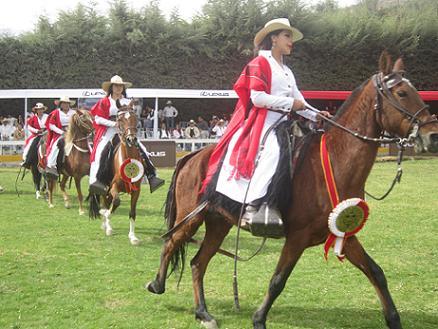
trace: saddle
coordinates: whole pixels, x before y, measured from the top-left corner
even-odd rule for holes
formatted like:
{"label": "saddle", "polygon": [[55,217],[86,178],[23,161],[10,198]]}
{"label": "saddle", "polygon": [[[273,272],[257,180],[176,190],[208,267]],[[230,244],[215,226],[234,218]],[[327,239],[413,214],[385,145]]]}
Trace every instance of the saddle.
{"label": "saddle", "polygon": [[256,202],[259,206],[257,212],[245,224],[245,229],[248,229],[254,236],[274,238],[280,238],[284,236],[284,224],[282,219],[286,218],[287,209],[290,207],[292,201],[291,186],[290,186],[302,155],[305,150],[306,141],[312,134],[307,122],[299,120],[287,121],[282,123],[276,128],[276,132],[281,151],[279,162],[266,196]]}

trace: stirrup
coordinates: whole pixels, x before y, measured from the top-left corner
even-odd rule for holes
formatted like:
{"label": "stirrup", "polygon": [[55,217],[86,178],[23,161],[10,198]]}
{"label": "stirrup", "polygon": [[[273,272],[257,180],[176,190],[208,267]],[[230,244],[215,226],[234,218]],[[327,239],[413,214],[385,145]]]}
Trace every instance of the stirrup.
{"label": "stirrup", "polygon": [[46,167],[45,171],[46,175],[52,178],[57,179],[59,176],[59,174],[56,168]]}
{"label": "stirrup", "polygon": [[159,188],[164,185],[165,181],[166,180],[161,179],[156,176],[151,176],[153,177],[148,178],[148,180],[150,187],[150,193],[152,193]]}
{"label": "stirrup", "polygon": [[108,186],[107,186],[102,183],[98,181],[95,181],[95,182],[89,185],[89,193],[92,194],[102,195],[106,195],[108,191]]}
{"label": "stirrup", "polygon": [[241,227],[246,230],[248,230],[255,236],[274,238],[281,238],[285,236],[283,223],[281,215],[277,209],[269,207],[267,203],[263,203],[258,209],[252,205],[247,205],[245,213],[242,217],[242,223]]}

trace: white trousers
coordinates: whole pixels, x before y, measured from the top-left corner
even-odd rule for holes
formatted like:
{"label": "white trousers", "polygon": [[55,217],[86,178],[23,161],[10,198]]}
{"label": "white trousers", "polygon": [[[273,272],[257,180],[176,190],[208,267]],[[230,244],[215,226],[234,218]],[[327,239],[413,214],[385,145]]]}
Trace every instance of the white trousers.
{"label": "white trousers", "polygon": [[49,154],[47,158],[47,167],[54,168],[56,169],[57,167],[57,158],[59,153],[59,149],[58,144],[60,140],[63,137],[58,137],[53,143],[53,145]]}
{"label": "white trousers", "polygon": [[105,133],[101,138],[101,139],[98,144],[96,149],[94,161],[92,162],[91,163],[89,179],[89,184],[96,182],[97,178],[96,178],[100,165],[101,155],[105,147],[112,139],[115,135],[117,131],[114,127],[108,127],[108,128]]}
{"label": "white trousers", "polygon": [[37,136],[36,135],[34,136],[33,137],[29,139],[28,143],[25,147],[23,151],[23,155],[22,157],[23,161],[26,161],[27,157],[28,154],[31,146]]}
{"label": "white trousers", "polygon": [[[250,186],[249,187],[250,180],[241,177],[237,180],[232,176],[233,168],[230,164],[230,159],[232,151],[237,140],[241,133],[242,128],[235,133],[230,142],[218,179],[216,191],[221,193],[235,201],[242,203],[249,203],[266,195],[267,191],[277,167],[280,155],[280,149],[274,129],[270,132],[266,140],[264,151],[260,155],[260,159],[252,177]],[[261,133],[262,139],[269,127],[266,123]],[[244,197],[248,190],[247,198]]]}

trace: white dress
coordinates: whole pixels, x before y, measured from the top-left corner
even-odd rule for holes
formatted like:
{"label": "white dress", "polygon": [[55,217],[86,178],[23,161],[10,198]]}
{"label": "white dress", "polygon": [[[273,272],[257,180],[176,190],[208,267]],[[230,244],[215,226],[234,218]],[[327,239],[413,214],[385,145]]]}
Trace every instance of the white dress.
{"label": "white dress", "polygon": [[[225,195],[235,201],[242,203],[249,203],[266,195],[270,183],[276,170],[280,155],[280,150],[275,131],[271,130],[266,140],[265,146],[251,180],[251,185],[249,186],[250,180],[241,177],[237,180],[232,176],[233,168],[230,164],[230,157],[235,144],[241,133],[241,127],[231,139],[225,157],[217,182],[216,191]],[[304,102],[304,98],[298,89],[296,83],[295,78],[291,70],[285,65],[280,65],[272,56],[271,51],[267,51],[263,50],[258,53],[267,59],[270,65],[272,73],[271,86],[271,94],[267,94],[263,92],[251,90],[251,101],[255,106],[285,112],[290,112],[295,98]],[[268,111],[263,127],[260,143],[269,128],[280,118],[282,114],[277,112]],[[305,110],[296,113],[314,121],[316,116],[312,111]],[[281,120],[287,120],[286,115]]]}

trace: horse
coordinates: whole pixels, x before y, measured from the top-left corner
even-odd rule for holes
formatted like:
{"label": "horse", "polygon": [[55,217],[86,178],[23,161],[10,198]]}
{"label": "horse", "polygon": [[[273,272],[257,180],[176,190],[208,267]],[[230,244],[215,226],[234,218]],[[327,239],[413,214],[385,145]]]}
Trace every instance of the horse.
{"label": "horse", "polygon": [[[105,161],[101,160],[106,168],[100,170],[98,174],[99,180],[110,186],[106,195],[101,198],[99,195],[89,195],[89,212],[91,218],[103,217],[102,228],[107,236],[112,235],[112,228],[110,218],[111,214],[117,209],[120,204],[119,192],[124,192],[130,194],[131,200],[129,216],[130,222],[130,229],[128,237],[132,245],[138,245],[140,241],[135,234],[136,207],[141,189],[141,176],[144,169],[137,138],[137,129],[138,119],[135,113],[129,105],[120,106],[117,115],[118,135],[115,136],[116,142],[113,138],[113,144],[116,144],[114,151],[110,143],[103,152],[103,156],[108,156]],[[124,164],[132,159],[136,160],[141,167],[133,168],[139,175],[136,181],[128,181],[121,169]]]}
{"label": "horse", "polygon": [[[414,87],[403,75],[404,65],[401,57],[393,64],[391,57],[384,51],[379,60],[380,72],[357,87],[332,120],[337,126],[325,127],[326,144],[330,153],[333,175],[336,180],[340,200],[351,198],[364,198],[364,186],[376,157],[381,136],[384,131],[403,140],[408,134],[420,149],[438,153],[438,121],[430,113]],[[179,161],[174,174],[166,202],[168,233],[163,245],[158,272],[154,280],[144,287],[154,294],[164,294],[168,267],[171,262],[173,272],[179,264],[184,268],[185,244],[189,242],[201,224],[205,222],[205,236],[200,248],[190,263],[192,272],[196,318],[207,328],[217,328],[216,319],[207,311],[203,280],[209,262],[216,253],[231,227],[238,224],[239,215],[214,202],[214,198],[207,199],[207,206],[188,221],[189,214],[200,205],[203,196],[198,193],[207,171],[207,166],[213,147],[208,147]],[[314,134],[310,139],[307,150],[302,156],[303,165],[295,168],[294,179],[287,182],[291,197],[283,214],[285,233],[285,241],[274,273],[263,301],[252,317],[253,327],[259,329],[266,328],[267,315],[272,305],[284,288],[287,280],[305,249],[323,243],[330,233],[327,223],[332,208],[320,159],[320,134]],[[382,305],[387,326],[392,329],[402,328],[399,314],[388,289],[384,272],[364,249],[355,235],[346,239],[343,251],[346,258],[368,278],[375,288]]]}
{"label": "horse", "polygon": [[[27,156],[28,158],[29,167],[26,167],[26,169],[30,169],[35,190],[35,195],[36,199],[41,199],[42,193],[46,192],[47,183],[43,174],[42,174],[44,170],[41,166],[41,155],[44,150],[45,153],[45,143],[47,136],[46,132],[41,134],[41,135],[36,137],[32,142]],[[45,180],[42,182],[43,178]]]}
{"label": "horse", "polygon": [[[90,149],[88,139],[93,130],[92,117],[90,113],[84,109],[78,109],[70,120],[66,133],[64,150],[65,154],[64,162],[57,160],[63,163],[59,165],[62,176],[60,183],[60,188],[62,192],[65,208],[70,208],[70,202],[69,197],[66,191],[66,185],[69,178],[73,177],[75,183],[79,205],[79,214],[82,215],[85,213],[83,206],[83,195],[81,189],[81,178],[89,174],[90,168]],[[57,180],[48,178],[48,202],[49,208],[53,208],[53,193]],[[62,158],[61,151],[59,158]]]}

